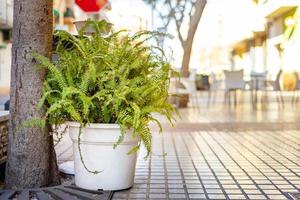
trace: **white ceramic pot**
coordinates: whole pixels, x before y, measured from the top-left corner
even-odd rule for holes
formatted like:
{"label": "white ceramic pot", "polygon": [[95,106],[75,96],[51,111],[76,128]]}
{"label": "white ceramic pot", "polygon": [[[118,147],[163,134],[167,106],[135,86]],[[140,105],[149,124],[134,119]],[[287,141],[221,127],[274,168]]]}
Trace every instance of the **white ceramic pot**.
{"label": "white ceramic pot", "polygon": [[82,129],[80,144],[80,146],[84,162],[87,168],[92,171],[102,171],[97,174],[90,173],[85,169],[80,157],[78,146],[79,123],[73,122],[68,122],[70,136],[73,142],[75,177],[75,184],[79,187],[92,190],[102,189],[105,190],[121,190],[129,188],[133,185],[136,163],[137,157],[137,153],[130,155],[126,155],[130,149],[138,144],[138,138],[133,138],[131,133],[126,134],[123,142],[113,150],[113,146],[120,136],[120,126],[116,124],[92,124],[88,125]]}

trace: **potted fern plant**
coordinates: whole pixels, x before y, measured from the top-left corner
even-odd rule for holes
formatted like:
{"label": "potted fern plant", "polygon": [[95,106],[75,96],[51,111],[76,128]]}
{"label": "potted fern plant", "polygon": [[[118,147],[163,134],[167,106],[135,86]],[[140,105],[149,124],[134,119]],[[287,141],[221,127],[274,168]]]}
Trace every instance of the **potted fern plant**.
{"label": "potted fern plant", "polygon": [[95,27],[95,33],[90,36],[84,36],[84,30],[79,31],[79,36],[74,36],[64,31],[54,33],[58,39],[56,51],[58,59],[55,63],[38,54],[33,54],[40,66],[46,69],[46,77],[42,96],[38,107],[47,110],[44,119],[31,119],[34,123],[42,125],[49,124],[53,127],[57,127],[62,124],[68,124],[70,136],[73,142],[75,169],[75,184],[80,187],[88,189],[120,190],[130,188],[133,183],[137,153],[141,146],[145,147],[147,153],[146,158],[151,154],[152,140],[148,122],[156,122],[160,128],[160,123],[152,114],[159,113],[171,120],[173,108],[167,101],[169,83],[170,65],[164,56],[162,51],[155,47],[148,46],[147,41],[151,38],[155,37],[159,34],[151,32],[139,32],[133,35],[123,32],[103,31],[107,25],[105,21],[87,21]]}

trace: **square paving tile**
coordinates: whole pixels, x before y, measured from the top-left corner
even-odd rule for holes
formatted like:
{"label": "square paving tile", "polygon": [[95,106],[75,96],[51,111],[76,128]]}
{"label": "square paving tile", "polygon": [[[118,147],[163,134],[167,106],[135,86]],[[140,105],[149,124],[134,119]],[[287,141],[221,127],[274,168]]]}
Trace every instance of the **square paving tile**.
{"label": "square paving tile", "polygon": [[259,130],[251,131],[244,130],[210,131],[180,132],[164,133],[163,136],[154,134],[153,141],[155,144],[153,152],[160,155],[167,153],[166,156],[161,157],[152,155],[147,162],[141,158],[144,156],[144,150],[141,151],[137,167],[134,187],[130,190],[115,193],[114,199],[200,199],[209,199],[213,200],[222,199],[234,199],[232,200],[253,199],[257,200],[264,199],[287,199],[286,192],[300,192],[300,166],[299,161],[300,131],[284,131],[280,132],[276,131]]}

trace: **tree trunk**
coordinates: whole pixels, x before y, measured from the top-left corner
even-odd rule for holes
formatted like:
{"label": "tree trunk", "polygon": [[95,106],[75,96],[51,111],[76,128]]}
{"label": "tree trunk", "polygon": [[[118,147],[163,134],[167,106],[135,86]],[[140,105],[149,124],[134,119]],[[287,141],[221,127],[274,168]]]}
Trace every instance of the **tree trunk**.
{"label": "tree trunk", "polygon": [[184,77],[188,77],[189,75],[189,67],[192,49],[194,37],[204,9],[206,4],[206,0],[197,0],[195,6],[195,11],[191,20],[188,32],[187,38],[184,42],[183,47],[184,54],[183,55],[181,71],[181,76]]}
{"label": "tree trunk", "polygon": [[35,59],[30,55],[34,51],[44,55],[50,57],[52,48],[53,20],[52,8],[53,10],[52,0],[14,0],[14,16],[13,37],[12,60],[11,79],[10,114],[8,154],[6,177],[6,188],[31,188],[57,184],[59,183],[59,176],[56,161],[56,157],[53,145],[53,138],[49,134],[48,128],[20,128],[20,124],[26,120],[34,118],[41,118],[45,112],[41,110],[37,110],[37,103],[41,95],[42,88],[45,72],[37,69]]}

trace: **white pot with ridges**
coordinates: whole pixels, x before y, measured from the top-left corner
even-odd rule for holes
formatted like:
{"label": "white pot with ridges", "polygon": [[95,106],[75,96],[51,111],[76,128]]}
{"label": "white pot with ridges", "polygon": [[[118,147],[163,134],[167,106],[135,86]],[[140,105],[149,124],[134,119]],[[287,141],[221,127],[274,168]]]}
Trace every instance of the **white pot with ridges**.
{"label": "white pot with ridges", "polygon": [[[68,122],[69,129],[69,133],[73,143],[75,175],[75,184],[79,187],[92,190],[102,189],[105,190],[120,190],[129,188],[133,185],[136,163],[137,157],[137,153],[129,155],[127,154],[132,148],[138,144],[138,138],[133,138],[131,133],[126,133],[123,142],[114,149],[113,148],[121,133],[120,126],[117,124],[89,124],[82,128],[80,139],[80,147],[82,158],[80,155],[78,145],[78,137],[80,130],[80,124],[76,122]],[[84,166],[84,163],[89,171],[98,171],[99,173],[95,174],[87,171]]]}

